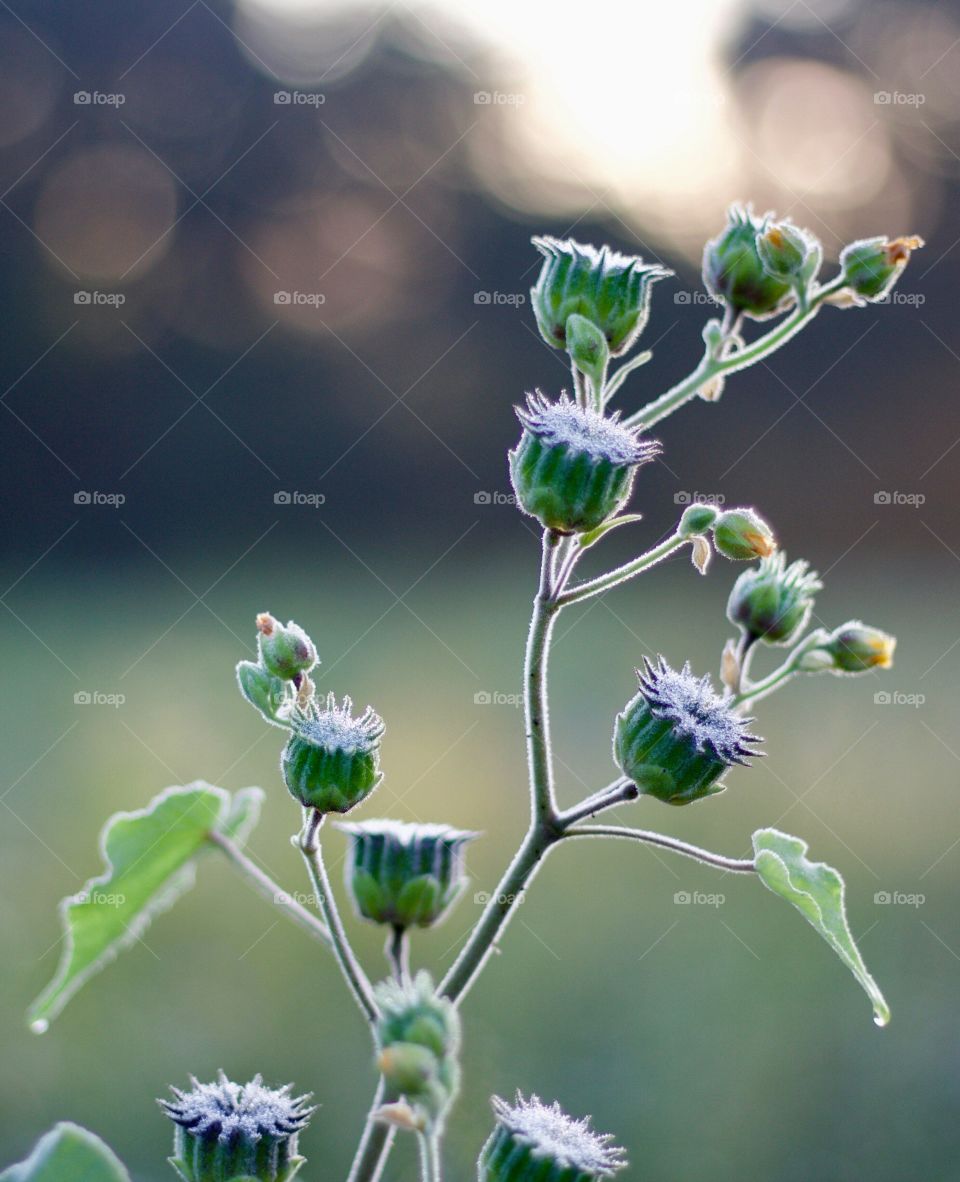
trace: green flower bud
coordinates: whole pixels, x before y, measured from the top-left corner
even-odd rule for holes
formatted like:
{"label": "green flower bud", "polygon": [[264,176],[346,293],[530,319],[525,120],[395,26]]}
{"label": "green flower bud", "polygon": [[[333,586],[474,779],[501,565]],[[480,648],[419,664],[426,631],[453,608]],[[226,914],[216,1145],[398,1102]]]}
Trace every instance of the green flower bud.
{"label": "green flower bud", "polygon": [[815,276],[822,261],[822,246],[811,233],[787,220],[769,224],[756,235],[756,248],[764,270],[772,278],[805,288]]}
{"label": "green flower bud", "polygon": [[259,637],[260,663],[272,676],[289,681],[312,669],[317,664],[317,655],[311,639],[298,625],[290,620],[285,627],[268,613],[261,613],[256,620]]}
{"label": "green flower bud", "polygon": [[777,545],[771,529],[750,509],[735,509],[721,512],[716,519],[713,529],[714,544],[718,552],[733,561],[748,561],[769,556],[775,552]]}
{"label": "green flower bud", "polygon": [[611,1136],[598,1134],[589,1127],[589,1118],[576,1120],[566,1115],[556,1103],[549,1106],[542,1103],[536,1095],[527,1100],[518,1092],[514,1106],[495,1096],[492,1102],[497,1122],[493,1133],[482,1151],[478,1165],[478,1182],[597,1182],[611,1177],[625,1167],[624,1150],[610,1145]]}
{"label": "green flower bud", "polygon": [[782,551],[761,560],[759,567],[744,571],[735,582],[727,606],[727,618],[739,627],[753,640],[760,640],[771,645],[786,645],[792,643],[808,622],[815,595],[822,587],[816,572],[810,572],[808,563],[800,559],[786,567]]}
{"label": "green flower bud", "polygon": [[309,1096],[295,1098],[290,1095],[292,1084],[277,1090],[264,1087],[260,1074],[244,1086],[233,1084],[221,1071],[216,1082],[202,1085],[191,1076],[192,1090],[185,1093],[173,1087],[174,1101],[159,1100],[161,1107],[175,1124],[174,1156],[169,1160],[184,1182],[238,1182],[249,1179],[258,1182],[289,1182],[298,1172],[304,1160],[297,1152],[297,1138],[315,1109],[306,1106]]}
{"label": "green flower bud", "polygon": [[891,240],[881,237],[859,240],[845,247],[840,256],[840,267],[848,291],[854,295],[856,303],[875,302],[883,299],[897,282],[907,263],[913,250],[921,248],[924,244],[921,238],[913,236]]}
{"label": "green flower bud", "polygon": [[346,873],[347,887],[359,915],[376,923],[405,928],[413,926],[429,927],[441,920],[467,884],[464,846],[479,834],[437,824],[404,823],[387,820],[373,820],[357,823],[343,823],[338,827],[352,838]]}
{"label": "green flower bud", "polygon": [[709,292],[738,312],[760,321],[778,314],[788,306],[792,299],[790,282],[775,277],[766,271],[757,248],[757,235],[767,229],[767,219],[757,220],[749,207],[734,205],[729,209],[727,226],[720,234],[706,244],[703,257],[703,278]]}
{"label": "green flower bud", "polygon": [[615,514],[629,499],[636,467],[652,460],[661,449],[656,441],[640,441],[638,433],[619,424],[618,416],[604,417],[593,409],[581,407],[565,396],[553,403],[539,393],[528,395],[526,408],[516,409],[524,430],[517,448],[509,454],[511,478],[521,508],[546,526],[564,533],[589,532]]}
{"label": "green flower bud", "polygon": [[567,348],[571,358],[579,370],[590,378],[595,392],[602,389],[610,354],[603,332],[589,320],[578,314],[573,314],[568,318],[566,328]]}
{"label": "green flower bud", "polygon": [[709,675],[697,680],[686,663],[681,671],[674,671],[661,656],[655,665],[644,657],[644,671],[638,670],[639,692],[616,718],[614,734],[614,761],[641,792],[673,805],[684,805],[724,790],[717,782],[726,769],[736,764],[747,765],[749,758],[760,754],[751,747],[763,741],[746,730],[751,719],[741,718],[726,700],[713,691]]}
{"label": "green flower bud", "polygon": [[828,655],[832,661],[830,671],[839,674],[861,674],[875,668],[888,669],[892,667],[896,641],[894,637],[880,630],[857,621],[851,621],[834,630],[822,645],[818,646],[819,650]]}
{"label": "green flower bud", "polygon": [[712,528],[719,514],[718,510],[714,506],[703,504],[693,504],[688,507],[681,516],[677,532],[683,537],[695,537],[704,535]]}
{"label": "green flower bud", "polygon": [[673,273],[657,264],[644,264],[641,258],[623,255],[604,246],[600,248],[550,237],[536,237],[531,241],[545,258],[538,280],[531,290],[532,305],[542,337],[553,347],[567,347],[568,318],[579,313],[603,332],[612,357],[627,352],[644,328],[648,319],[651,284]]}
{"label": "green flower bud", "polygon": [[367,797],[378,785],[381,779],[379,760],[380,740],[385,728],[382,720],[369,706],[361,716],[352,717],[352,700],[347,696],[339,708],[332,693],[326,698],[326,709],[294,714],[288,722],[292,732],[281,756],[281,770],[288,790],[303,806],[323,812],[346,813]]}
{"label": "green flower bud", "polygon": [[374,988],[379,1012],[375,1032],[378,1054],[378,1065],[388,1085],[407,1100],[424,1126],[438,1127],[455,1097],[459,1083],[460,1020],[453,1003],[436,994],[430,975],[421,971],[411,980],[383,982]]}

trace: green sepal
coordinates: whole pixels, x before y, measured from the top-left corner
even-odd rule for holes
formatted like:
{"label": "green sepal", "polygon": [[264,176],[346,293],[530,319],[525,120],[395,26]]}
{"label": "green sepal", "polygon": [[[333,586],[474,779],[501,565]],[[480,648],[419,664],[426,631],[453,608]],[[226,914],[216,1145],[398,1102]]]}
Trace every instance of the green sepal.
{"label": "green sepal", "polygon": [[845,908],[845,883],[838,871],[823,862],[813,863],[806,856],[809,847],[805,841],[772,828],[758,830],[753,835],[756,870],[761,879],[770,890],[791,902],[828,943],[850,970],[868,995],[873,1007],[875,1024],[882,1027],[890,1021],[890,1009],[880,989],[866,968],[848,925]]}
{"label": "green sepal", "polygon": [[247,701],[257,709],[266,721],[276,725],[288,728],[288,724],[280,719],[280,714],[287,698],[287,682],[270,674],[260,663],[249,661],[241,661],[236,667],[237,680],[241,693]]}
{"label": "green sepal", "polygon": [[623,514],[604,522],[595,528],[580,535],[579,540],[579,546],[581,550],[585,549],[593,545],[609,532],[621,526],[638,522],[644,519],[642,514]]}
{"label": "green sepal", "polygon": [[602,331],[592,322],[582,315],[575,313],[569,316],[566,325],[566,348],[573,362],[580,371],[591,381],[596,403],[601,402],[605,378],[610,356],[609,346]]}

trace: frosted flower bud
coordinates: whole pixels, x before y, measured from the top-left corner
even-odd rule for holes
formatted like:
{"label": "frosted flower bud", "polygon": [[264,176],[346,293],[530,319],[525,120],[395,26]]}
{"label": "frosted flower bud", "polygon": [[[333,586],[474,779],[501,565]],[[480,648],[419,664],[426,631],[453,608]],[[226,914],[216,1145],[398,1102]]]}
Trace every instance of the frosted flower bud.
{"label": "frosted flower bud", "polygon": [[614,733],[614,761],[641,792],[673,805],[688,804],[724,790],[719,777],[732,765],[747,765],[750,758],[759,754],[753,747],[763,741],[746,730],[751,720],[739,717],[728,700],[714,692],[709,676],[697,679],[687,664],[677,672],[661,656],[655,664],[644,658],[644,670],[638,670],[639,692],[616,718]]}
{"label": "frosted flower bud", "polygon": [[261,613],[256,620],[261,664],[272,676],[290,681],[313,668],[317,662],[317,654],[311,639],[303,629],[290,620],[285,626],[268,613]]}
{"label": "frosted flower bud", "polygon": [[547,527],[566,534],[591,531],[616,513],[628,501],[636,469],[658,455],[661,446],[655,441],[641,440],[637,431],[621,426],[616,415],[607,417],[592,409],[581,407],[565,396],[553,403],[539,393],[528,396],[526,407],[516,410],[524,430],[518,446],[509,456],[511,477],[520,507]]}
{"label": "frosted flower bud", "polygon": [[753,641],[760,640],[771,645],[789,645],[807,625],[816,593],[823,588],[818,576],[805,561],[799,560],[787,566],[782,551],[761,559],[759,566],[743,572],[734,584],[727,606],[727,619],[740,627]]}
{"label": "frosted flower bud", "polygon": [[731,560],[738,561],[747,561],[766,557],[774,553],[778,545],[769,526],[750,508],[725,510],[717,516],[713,528],[714,545],[719,553]]}
{"label": "frosted flower bud", "polygon": [[287,722],[292,732],[281,756],[281,768],[286,787],[299,803],[322,813],[346,813],[369,796],[381,780],[379,753],[381,738],[385,728],[382,720],[369,706],[359,717],[353,717],[351,698],[345,697],[340,707],[332,693],[327,696],[325,710],[312,707],[307,711],[294,713]]}
{"label": "frosted flower bud", "polygon": [[482,1151],[478,1165],[478,1182],[597,1182],[610,1178],[626,1166],[623,1150],[611,1145],[612,1136],[595,1133],[589,1126],[589,1118],[577,1120],[566,1115],[557,1103],[544,1105],[535,1094],[527,1101],[519,1092],[513,1105],[495,1096],[492,1102],[496,1119],[495,1129]]}
{"label": "frosted flower bud", "polygon": [[845,247],[840,256],[840,265],[846,286],[846,291],[852,294],[856,303],[876,302],[884,298],[894,286],[905,268],[913,250],[921,248],[924,244],[922,239],[915,236],[898,238],[891,240],[884,236],[857,241]]}
{"label": "frosted flower bud", "polygon": [[184,1092],[171,1087],[175,1099],[159,1101],[161,1107],[174,1123],[174,1156],[169,1160],[185,1182],[235,1182],[241,1179],[259,1182],[289,1182],[298,1172],[304,1160],[297,1152],[297,1139],[315,1109],[306,1105],[310,1096],[291,1097],[292,1084],[276,1090],[264,1086],[260,1074],[244,1086],[231,1083],[221,1070],[216,1082],[203,1085],[191,1076],[192,1091]]}
{"label": "frosted flower bud", "polygon": [[756,220],[749,206],[733,205],[728,212],[728,221],[724,230],[706,244],[703,257],[703,278],[709,292],[737,312],[758,320],[779,314],[792,302],[791,282],[775,277],[766,270],[757,247],[757,235],[767,229],[767,218]]}

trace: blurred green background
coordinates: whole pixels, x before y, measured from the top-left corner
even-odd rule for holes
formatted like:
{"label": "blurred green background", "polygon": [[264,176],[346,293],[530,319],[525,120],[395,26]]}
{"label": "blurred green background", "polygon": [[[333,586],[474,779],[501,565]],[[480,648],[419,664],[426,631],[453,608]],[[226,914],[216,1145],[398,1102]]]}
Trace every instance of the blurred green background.
{"label": "blurred green background", "polygon": [[[385,783],[361,814],[444,821],[485,832],[468,854],[474,883],[444,927],[417,938],[416,959],[435,970],[449,963],[521,834],[527,811],[520,711],[476,697],[515,694],[538,556],[530,526],[503,498],[521,391],[563,386],[562,359],[539,342],[523,297],[536,271],[530,233],[568,233],[665,260],[678,276],[658,286],[646,343],[657,356],[625,389],[624,406],[652,397],[692,366],[704,318],[697,255],[734,197],[777,206],[822,235],[829,258],[858,234],[920,232],[927,239],[891,306],[825,314],[776,359],[732,380],[719,406],[697,403],[662,425],[663,461],[641,473],[633,503],[646,520],[606,542],[592,562],[609,566],[657,540],[695,493],[759,506],[788,549],[826,575],[816,613],[830,627],[857,616],[899,635],[896,669],[857,680],[806,679],[760,707],[767,758],[730,776],[727,795],[685,811],[639,802],[616,817],[743,856],[754,828],[776,824],[847,875],[851,925],[894,1013],[880,1032],[856,983],[800,917],[758,885],[629,844],[574,843],[552,855],[466,1007],[465,1085],[449,1131],[449,1178],[464,1181],[490,1127],[489,1094],[534,1091],[616,1134],[640,1179],[943,1180],[957,1175],[960,831],[956,821],[960,524],[956,510],[958,134],[956,5],[700,2],[631,13],[597,4],[585,35],[608,45],[585,63],[575,6],[331,5],[275,0],[175,7],[159,1],[80,13],[50,2],[4,14],[0,301],[3,306],[3,752],[0,1163],[19,1159],[55,1119],[75,1119],[106,1137],[141,1182],[166,1179],[170,1133],[153,1100],[190,1072],[295,1081],[322,1105],[303,1141],[311,1182],[344,1177],[375,1080],[364,1032],[331,961],[210,855],[192,892],[79,995],[42,1038],[25,1030],[24,1009],[53,973],[59,952],[56,902],[100,869],[96,838],[110,810],[139,807],[164,786],[201,777],[230,789],[260,783],[269,799],[251,850],[288,891],[307,888],[289,837],[299,819],[278,778],[279,733],[261,724],[234,689],[233,664],[253,651],[253,615],[264,608],[309,628],[323,657],[319,685],[373,704],[386,720]],[[722,608],[737,569],[718,559],[704,580],[682,559],[561,619],[553,671],[559,787],[566,804],[611,779],[610,733],[644,653],[715,671],[728,630]],[[381,933],[353,926],[363,959],[378,972]],[[412,1182],[416,1169],[405,1144],[387,1171],[390,1182]],[[120,707],[76,704],[82,692],[124,695]],[[674,901],[697,890],[724,896],[719,906]],[[314,103],[276,102],[277,91],[324,96]],[[125,96],[123,104],[74,100],[77,93]],[[343,841],[327,837],[339,882]]]}

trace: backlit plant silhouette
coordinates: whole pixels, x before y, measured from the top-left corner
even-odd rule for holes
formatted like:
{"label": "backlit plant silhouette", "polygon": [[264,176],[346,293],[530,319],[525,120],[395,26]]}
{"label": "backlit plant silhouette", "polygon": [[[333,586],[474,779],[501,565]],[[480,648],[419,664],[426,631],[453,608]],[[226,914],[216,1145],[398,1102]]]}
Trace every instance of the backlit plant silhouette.
{"label": "backlit plant silhouette", "polygon": [[[753,857],[732,858],[657,832],[603,823],[608,809],[643,796],[678,807],[713,797],[724,791],[723,777],[763,753],[753,708],[802,674],[855,675],[892,665],[894,638],[858,621],[807,630],[820,580],[804,561],[787,562],[769,525],[752,509],[691,503],[659,544],[613,570],[581,577],[579,563],[612,531],[638,519],[624,511],[639,473],[661,450],[649,430],[696,397],[716,403],[729,376],[773,354],[829,305],[848,308],[884,300],[920,240],[873,238],[846,247],[836,277],[821,282],[822,248],[810,232],[738,206],[704,252],[703,279],[721,314],[704,325],[704,353],[690,375],[646,406],[625,414],[610,408],[629,374],[650,357],[631,353],[647,321],[653,287],[671,272],[610,250],[549,238],[533,239],[544,260],[531,300],[542,338],[570,355],[572,391],[558,396],[535,391],[518,409],[522,435],[508,462],[518,505],[542,526],[541,564],[522,672],[530,809],[529,827],[470,934],[439,982],[409,966],[416,930],[442,922],[464,887],[467,848],[479,835],[445,825],[365,820],[338,823],[349,844],[347,887],[357,917],[384,927],[388,979],[374,984],[353,949],[326,871],[327,817],[342,817],[368,800],[380,782],[383,721],[375,711],[315,690],[318,650],[303,628],[263,613],[257,617],[258,659],[236,667],[241,695],[283,736],[280,769],[288,793],[272,793],[275,807],[300,806],[297,838],[319,915],[271,880],[244,850],[264,795],[256,788],[232,793],[204,783],[166,789],[142,810],[111,817],[101,839],[105,870],[62,906],[64,951],[56,976],[29,1011],[34,1030],[44,1031],[77,989],[190,885],[198,856],[212,847],[222,853],[248,882],[332,953],[368,1026],[378,1084],[348,1180],[379,1179],[396,1134],[418,1138],[424,1182],[440,1180],[444,1127],[458,1092],[462,1005],[547,854],[575,839],[622,839],[651,844],[728,872],[751,874],[800,911],[845,963],[867,994],[878,1026],[890,1020],[887,1004],[860,957],[845,918],[843,881],[836,869],[808,859],[805,841],[772,828],[753,833]],[[735,632],[721,654],[718,682],[659,657],[642,661],[636,694],[612,722],[615,778],[579,803],[561,809],[554,788],[547,677],[552,633],[560,613],[629,581],[685,547],[702,575],[715,555],[747,565],[730,591],[726,614]],[[255,1079],[241,1086],[222,1076],[161,1102],[175,1126],[172,1166],[186,1182],[287,1182],[301,1167],[297,1140],[312,1112],[307,1101]],[[480,1182],[581,1182],[610,1177],[625,1167],[624,1153],[554,1103],[518,1095],[513,1102],[494,1099],[495,1127],[477,1163]],[[42,1138],[30,1158],[1,1176],[9,1182],[48,1179],[121,1180],[129,1175],[98,1137],[65,1123]],[[753,659],[779,647],[784,658],[767,673],[753,676]],[[773,322],[749,341],[745,330],[753,322]]]}

